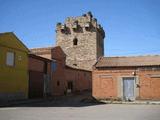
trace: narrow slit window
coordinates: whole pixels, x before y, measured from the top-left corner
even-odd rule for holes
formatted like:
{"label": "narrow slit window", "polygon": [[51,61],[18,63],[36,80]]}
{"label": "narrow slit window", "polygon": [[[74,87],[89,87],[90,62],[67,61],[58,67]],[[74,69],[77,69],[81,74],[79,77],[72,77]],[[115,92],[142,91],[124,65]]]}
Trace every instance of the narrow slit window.
{"label": "narrow slit window", "polygon": [[72,64],[75,66],[77,66],[77,64]]}
{"label": "narrow slit window", "polygon": [[57,86],[60,86],[60,82],[58,80],[57,82]]}
{"label": "narrow slit window", "polygon": [[78,41],[76,37],[73,41],[73,45],[78,45]]}

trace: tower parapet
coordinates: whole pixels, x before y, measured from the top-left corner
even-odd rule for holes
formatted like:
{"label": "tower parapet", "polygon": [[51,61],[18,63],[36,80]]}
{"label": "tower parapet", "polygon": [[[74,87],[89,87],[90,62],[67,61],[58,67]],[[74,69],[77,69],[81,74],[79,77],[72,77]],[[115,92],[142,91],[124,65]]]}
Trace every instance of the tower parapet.
{"label": "tower parapet", "polygon": [[64,24],[60,23],[57,23],[56,28],[56,32],[60,32],[66,34],[70,34],[74,32],[86,32],[84,31],[93,32],[99,32],[103,37],[103,38],[105,37],[105,33],[103,29],[103,27],[101,27],[101,25],[97,23],[97,19],[95,18],[93,18],[93,16],[91,12],[86,13],[88,14],[83,14],[82,16],[76,17],[69,17],[66,19]]}
{"label": "tower parapet", "polygon": [[72,67],[81,68],[88,70],[91,70],[92,66],[96,61],[98,58],[99,57],[104,55],[104,41],[105,33],[103,29],[99,23],[98,25],[97,19],[93,17],[92,13],[90,12],[87,13],[82,15],[83,16],[75,17],[67,17],[64,23],[57,23],[56,28],[56,44],[57,46],[61,46],[62,50],[64,51],[67,56],[66,60],[66,64]]}

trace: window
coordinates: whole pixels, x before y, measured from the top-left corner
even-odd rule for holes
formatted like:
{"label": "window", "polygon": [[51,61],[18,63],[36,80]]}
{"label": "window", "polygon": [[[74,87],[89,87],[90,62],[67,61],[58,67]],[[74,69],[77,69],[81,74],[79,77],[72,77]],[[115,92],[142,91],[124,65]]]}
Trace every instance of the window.
{"label": "window", "polygon": [[78,43],[78,41],[76,37],[73,41],[73,45],[77,45]]}
{"label": "window", "polygon": [[14,66],[15,60],[15,56],[14,52],[7,52],[6,57],[6,65],[10,66]]}
{"label": "window", "polygon": [[68,89],[73,90],[73,83],[74,82],[70,81],[68,83]]}
{"label": "window", "polygon": [[52,71],[56,71],[57,65],[57,64],[54,60],[51,64]]}
{"label": "window", "polygon": [[60,82],[58,80],[57,82],[57,86],[60,86]]}
{"label": "window", "polygon": [[77,66],[77,64],[72,64],[75,66]]}

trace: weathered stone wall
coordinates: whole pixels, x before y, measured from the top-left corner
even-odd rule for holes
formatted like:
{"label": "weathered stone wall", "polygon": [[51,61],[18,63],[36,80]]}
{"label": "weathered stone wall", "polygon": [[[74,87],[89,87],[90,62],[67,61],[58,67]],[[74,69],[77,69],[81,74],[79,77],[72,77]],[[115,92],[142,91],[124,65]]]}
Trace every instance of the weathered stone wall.
{"label": "weathered stone wall", "polygon": [[[88,12],[88,13],[82,16],[78,17],[68,17],[65,22],[64,24],[59,23],[57,24],[56,33],[57,31],[56,38],[56,46],[60,46],[66,55],[66,64],[69,66],[76,68],[88,70],[91,70],[93,65],[97,61],[98,57],[103,56],[104,51],[104,44],[103,40],[105,36],[103,29],[98,23],[97,25],[97,20],[94,18],[90,12]],[[77,39],[77,45],[74,45],[74,40]]]}

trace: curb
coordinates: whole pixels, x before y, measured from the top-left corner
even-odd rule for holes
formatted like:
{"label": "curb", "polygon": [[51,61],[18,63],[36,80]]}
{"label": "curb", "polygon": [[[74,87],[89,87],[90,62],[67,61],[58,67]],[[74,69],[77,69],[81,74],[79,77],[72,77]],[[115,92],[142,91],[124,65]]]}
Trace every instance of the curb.
{"label": "curb", "polygon": [[135,101],[131,102],[121,101],[112,101],[100,100],[100,102],[107,104],[133,104],[146,105],[160,105],[160,101]]}

